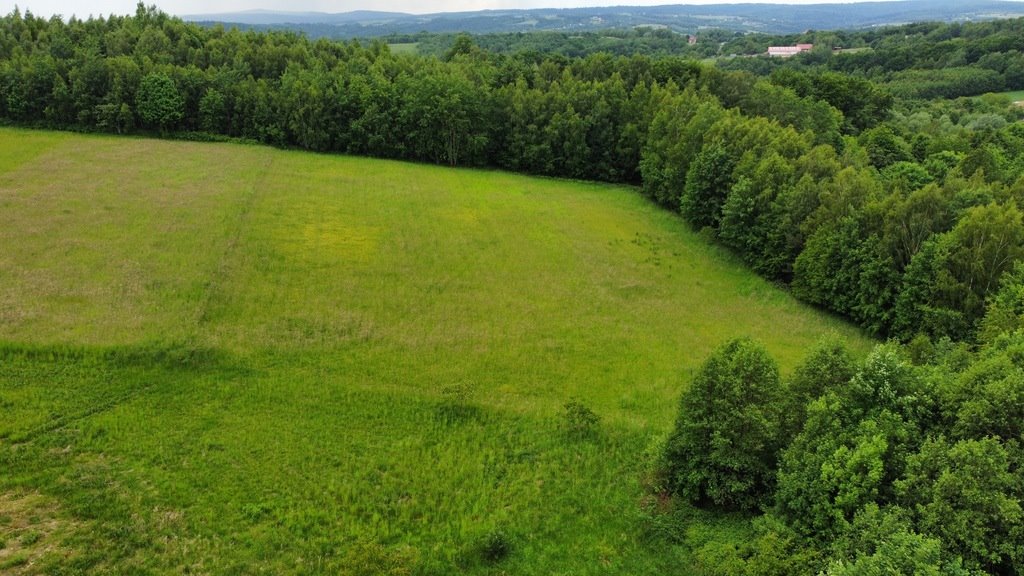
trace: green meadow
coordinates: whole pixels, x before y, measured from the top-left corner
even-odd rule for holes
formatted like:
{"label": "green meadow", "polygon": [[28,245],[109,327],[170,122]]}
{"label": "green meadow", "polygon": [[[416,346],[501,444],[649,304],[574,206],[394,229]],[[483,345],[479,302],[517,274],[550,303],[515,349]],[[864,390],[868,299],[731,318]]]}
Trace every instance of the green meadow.
{"label": "green meadow", "polygon": [[419,42],[412,42],[408,43],[395,43],[387,44],[392,53],[397,54],[417,54],[419,49]]}
{"label": "green meadow", "polygon": [[1000,96],[1008,98],[1011,103],[1024,102],[1024,90],[1018,90],[1014,91],[1010,91],[994,93],[989,93],[984,96],[992,95],[993,96]]}
{"label": "green meadow", "polygon": [[[749,335],[763,343],[787,373],[819,337],[836,332],[862,354],[873,342],[845,323],[805,305],[745,269],[734,257],[626,187],[225,144],[204,144],[3,129],[0,133],[0,572],[15,574],[655,574],[691,571],[695,547],[745,538],[745,519],[692,513],[686,541],[662,539],[645,482],[652,452],[673,423],[680,392],[712,349],[731,337]],[[566,416],[570,399],[587,406],[600,420]]]}
{"label": "green meadow", "polygon": [[1024,90],[1018,90],[1016,91],[1012,91],[1001,93],[1003,95],[1009,97],[1012,102],[1017,102],[1024,101]]}

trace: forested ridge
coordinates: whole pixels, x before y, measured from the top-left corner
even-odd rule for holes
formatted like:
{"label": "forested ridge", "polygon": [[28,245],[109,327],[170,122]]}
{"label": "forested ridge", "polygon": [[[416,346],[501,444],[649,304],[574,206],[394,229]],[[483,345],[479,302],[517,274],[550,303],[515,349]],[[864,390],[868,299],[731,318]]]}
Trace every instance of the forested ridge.
{"label": "forested ridge", "polygon": [[901,0],[830,4],[782,4],[748,3],[726,4],[669,4],[645,6],[583,6],[572,8],[514,8],[423,14],[369,11],[335,13],[271,11],[186,15],[185,20],[260,30],[285,29],[300,31],[313,38],[353,39],[389,35],[429,35],[465,32],[477,35],[512,35],[531,43],[534,33],[555,32],[567,39],[590,33],[603,37],[611,30],[619,31],[650,28],[686,34],[718,29],[737,34],[795,34],[810,30],[867,29],[898,23],[927,21],[964,22],[1024,16],[1024,12],[1018,4],[1002,0]]}

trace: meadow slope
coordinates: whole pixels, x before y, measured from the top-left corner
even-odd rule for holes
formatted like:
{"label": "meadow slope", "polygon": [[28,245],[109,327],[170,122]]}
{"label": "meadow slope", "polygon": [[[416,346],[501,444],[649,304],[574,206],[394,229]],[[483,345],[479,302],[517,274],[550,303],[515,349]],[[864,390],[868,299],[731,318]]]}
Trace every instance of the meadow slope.
{"label": "meadow slope", "polygon": [[[1,129],[0,145],[0,571],[15,573],[211,574],[364,573],[656,574],[687,563],[689,543],[661,542],[641,508],[645,452],[671,427],[680,391],[709,352],[730,337],[747,334],[762,342],[787,372],[824,333],[837,332],[860,354],[872,343],[852,327],[806,306],[749,272],[738,261],[629,188],[226,144],[202,144]],[[602,418],[594,434],[570,435],[562,406],[575,397]],[[742,537],[742,521],[708,517],[690,533],[693,539]]]}

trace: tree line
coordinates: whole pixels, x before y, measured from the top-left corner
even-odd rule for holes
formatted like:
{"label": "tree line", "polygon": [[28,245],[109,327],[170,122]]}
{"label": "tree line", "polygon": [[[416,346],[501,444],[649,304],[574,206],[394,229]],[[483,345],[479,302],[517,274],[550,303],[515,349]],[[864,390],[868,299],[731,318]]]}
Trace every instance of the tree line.
{"label": "tree line", "polygon": [[879,335],[973,340],[1002,276],[1024,256],[1024,222],[1019,208],[1024,192],[1024,134],[1019,111],[998,100],[909,105],[870,80],[838,72],[784,68],[763,77],[743,71],[730,71],[676,57],[621,56],[599,53],[580,58],[541,54],[496,54],[480,49],[469,36],[459,37],[441,58],[392,54],[385,43],[316,41],[288,32],[247,32],[192,25],[140,4],[134,16],[64,20],[14,12],[0,20],[0,117],[7,122],[68,129],[173,134],[191,138],[240,138],[281,146],[466,166],[492,166],[535,174],[638,184],[644,194],[714,235],[764,276],[790,285],[797,296],[850,317]]}
{"label": "tree line", "polygon": [[[617,56],[630,56],[637,53],[656,58],[671,56],[680,56],[690,59],[710,58],[718,55],[722,44],[742,34],[722,29],[708,29],[700,31],[695,44],[689,44],[688,35],[668,28],[638,27],[637,28],[571,32],[549,31],[494,33],[474,35],[473,40],[481,49],[498,54],[534,54],[556,55],[572,58],[581,58],[598,53],[605,53]],[[385,36],[382,40],[392,43],[416,43],[416,53],[427,56],[442,56],[449,51],[461,35],[454,33],[421,33]]]}

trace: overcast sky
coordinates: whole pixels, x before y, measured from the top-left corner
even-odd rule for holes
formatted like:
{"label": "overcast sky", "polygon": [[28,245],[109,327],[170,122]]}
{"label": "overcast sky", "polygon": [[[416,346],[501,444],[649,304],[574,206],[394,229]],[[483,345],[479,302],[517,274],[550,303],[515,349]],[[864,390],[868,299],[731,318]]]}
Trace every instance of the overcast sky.
{"label": "overcast sky", "polygon": [[[743,0],[690,0],[683,2],[666,0],[376,0],[145,0],[146,5],[155,4],[165,12],[176,15],[191,14],[204,14],[255,9],[290,11],[344,12],[356,10],[372,10],[425,13],[498,9],[629,5],[698,4],[723,3]],[[73,14],[83,18],[90,15],[133,14],[138,0],[0,0],[0,10],[4,15],[12,12],[16,4],[22,11],[29,10],[39,16],[49,17],[55,13],[67,17]],[[789,0],[779,3],[802,4],[829,2],[833,0]],[[771,2],[774,0],[744,0],[750,2]]]}

